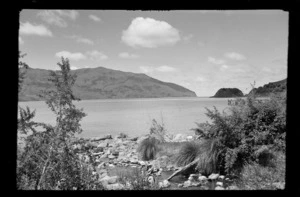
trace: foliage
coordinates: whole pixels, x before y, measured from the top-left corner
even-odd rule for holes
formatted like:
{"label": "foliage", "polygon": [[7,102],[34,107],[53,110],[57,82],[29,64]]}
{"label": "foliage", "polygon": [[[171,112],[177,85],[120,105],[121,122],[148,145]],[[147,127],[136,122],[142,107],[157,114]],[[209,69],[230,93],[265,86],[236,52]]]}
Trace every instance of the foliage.
{"label": "foliage", "polygon": [[21,51],[19,51],[18,57],[19,55],[19,60],[18,67],[19,71],[18,86],[18,92],[21,92],[22,85],[24,78],[25,73],[25,69],[27,69],[30,67],[24,62],[20,61],[20,58],[22,58],[27,54],[21,54]]}
{"label": "foliage", "polygon": [[145,161],[152,160],[155,158],[156,154],[158,151],[158,144],[161,142],[154,137],[150,137],[145,139],[138,145],[137,152],[141,155],[141,159]]}
{"label": "foliage", "polygon": [[[68,59],[62,58],[62,63],[58,63],[62,71],[51,71],[51,76],[50,80],[54,85],[55,89],[44,91],[43,95],[49,107],[56,115],[56,126],[47,125],[43,123],[37,123],[31,120],[35,116],[35,111],[31,112],[29,108],[25,110],[20,107],[20,117],[18,120],[18,131],[23,134],[27,135],[25,138],[25,145],[24,150],[20,150],[17,159],[17,185],[19,189],[60,189],[64,190],[79,189],[100,189],[102,188],[98,181],[97,174],[94,173],[93,166],[81,161],[72,148],[71,143],[75,134],[82,132],[80,122],[85,115],[82,110],[76,108],[72,101],[77,100],[74,96],[71,89],[74,84],[76,77],[70,74],[70,67]],[[41,126],[43,131],[37,131],[36,126]]]}
{"label": "foliage", "polygon": [[247,96],[245,105],[241,104],[231,107],[229,113],[220,113],[215,106],[212,110],[208,109],[206,114],[212,121],[212,123],[207,123],[197,124],[198,128],[194,129],[204,139],[212,139],[219,143],[215,149],[218,150],[218,170],[227,173],[240,170],[244,164],[253,161],[259,161],[267,166],[268,160],[272,159],[272,150],[285,150],[286,116],[286,99],[285,94],[279,95],[271,95],[270,99],[263,102],[258,102],[254,92]]}
{"label": "foliage", "polygon": [[236,180],[238,186],[242,189],[252,190],[253,189],[257,190],[258,189],[282,189],[284,188],[285,180],[285,157],[284,153],[280,152],[277,152],[275,157],[272,159],[274,164],[274,166],[262,166],[255,162],[252,162],[245,165],[242,170],[240,178]]}
{"label": "foliage", "polygon": [[176,160],[177,165],[182,166],[184,166],[190,163],[199,155],[201,146],[200,145],[200,144],[194,141],[192,141],[184,144],[180,150],[178,155],[177,158],[177,162]]}
{"label": "foliage", "polygon": [[151,135],[158,139],[159,141],[164,142],[165,142],[166,130],[163,122],[163,120],[161,124],[159,123],[154,119],[152,120],[152,124],[150,128],[150,135]]}

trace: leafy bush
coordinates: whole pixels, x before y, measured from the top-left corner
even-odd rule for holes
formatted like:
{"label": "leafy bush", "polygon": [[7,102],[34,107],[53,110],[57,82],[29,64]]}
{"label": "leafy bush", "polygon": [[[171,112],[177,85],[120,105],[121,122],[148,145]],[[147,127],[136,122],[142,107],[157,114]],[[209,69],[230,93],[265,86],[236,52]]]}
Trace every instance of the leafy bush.
{"label": "leafy bush", "polygon": [[[54,85],[56,89],[44,91],[43,97],[46,99],[46,103],[56,116],[56,125],[53,126],[42,123],[37,123],[31,120],[35,114],[28,108],[25,110],[20,107],[20,117],[18,120],[18,132],[27,136],[24,138],[25,144],[24,150],[20,150],[17,160],[17,184],[19,189],[61,189],[65,190],[78,189],[102,189],[101,185],[97,182],[98,178],[93,169],[93,165],[87,164],[81,161],[73,150],[71,146],[75,134],[82,132],[80,122],[82,118],[86,115],[82,110],[76,108],[72,101],[78,99],[74,97],[72,90],[76,77],[70,74],[70,67],[68,59],[62,58],[62,63],[58,63],[62,71],[51,71],[51,76],[50,80]],[[43,131],[37,131],[35,127],[41,126]]]}
{"label": "leafy bush", "polygon": [[[218,153],[218,170],[224,172],[228,173],[236,170],[240,170],[245,163],[258,160],[266,160],[262,163],[267,164],[266,158],[268,160],[272,159],[271,150],[285,150],[286,114],[286,100],[285,95],[272,95],[270,99],[259,103],[254,94],[247,96],[246,105],[241,104],[231,107],[229,113],[222,112],[222,114],[215,108],[212,110],[208,109],[206,114],[212,121],[212,123],[207,123],[197,124],[198,128],[193,129],[198,132],[203,139],[212,139],[216,141]],[[265,150],[261,152],[263,146]]]}

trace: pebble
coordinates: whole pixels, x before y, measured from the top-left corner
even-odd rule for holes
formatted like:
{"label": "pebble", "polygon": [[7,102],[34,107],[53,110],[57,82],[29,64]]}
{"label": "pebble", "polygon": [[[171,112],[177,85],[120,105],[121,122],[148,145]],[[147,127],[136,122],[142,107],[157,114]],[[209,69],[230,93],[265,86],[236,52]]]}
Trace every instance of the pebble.
{"label": "pebble", "polygon": [[216,185],[222,187],[223,187],[223,182],[216,182]]}
{"label": "pebble", "polygon": [[207,177],[205,176],[199,176],[198,180],[201,181],[206,181],[207,179]]}
{"label": "pebble", "polygon": [[208,178],[208,179],[213,180],[217,179],[219,176],[219,174],[216,174],[212,173]]}

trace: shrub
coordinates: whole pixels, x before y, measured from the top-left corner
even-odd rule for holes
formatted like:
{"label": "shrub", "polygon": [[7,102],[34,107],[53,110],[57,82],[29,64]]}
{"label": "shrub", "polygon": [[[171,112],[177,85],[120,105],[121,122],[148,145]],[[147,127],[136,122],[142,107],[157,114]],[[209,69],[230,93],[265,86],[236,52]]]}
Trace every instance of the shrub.
{"label": "shrub", "polygon": [[285,95],[272,95],[270,99],[263,102],[258,102],[254,94],[251,94],[247,97],[245,105],[239,105],[231,107],[229,113],[221,113],[215,108],[212,110],[208,109],[206,114],[212,121],[212,123],[197,124],[198,128],[194,129],[198,132],[203,139],[211,139],[216,140],[217,144],[216,147],[218,158],[218,170],[224,172],[229,173],[235,171],[240,171],[243,165],[251,161],[260,160],[261,164],[267,165],[272,158],[271,150],[285,150],[285,139],[286,125],[285,114],[286,108],[285,104],[286,100]]}
{"label": "shrub", "polygon": [[[93,165],[86,164],[81,161],[71,147],[71,143],[75,134],[82,132],[80,122],[85,115],[82,110],[76,108],[72,101],[78,99],[74,97],[72,90],[76,77],[70,73],[70,67],[68,59],[62,58],[62,63],[58,63],[62,71],[52,71],[50,81],[54,84],[55,90],[46,90],[42,96],[46,99],[47,104],[57,117],[55,126],[48,125],[43,123],[37,123],[31,120],[35,114],[28,108],[25,110],[20,107],[20,117],[18,120],[18,131],[22,134],[26,134],[24,150],[20,151],[17,160],[17,184],[19,189],[61,189],[65,190],[78,189],[101,189],[101,185],[97,183],[98,177],[91,169]],[[41,126],[44,131],[38,131],[34,128]]]}
{"label": "shrub", "polygon": [[146,161],[154,159],[158,151],[158,144],[161,143],[161,142],[154,137],[150,137],[145,139],[138,145],[137,152],[141,155],[141,159]]}
{"label": "shrub", "polygon": [[165,141],[166,130],[163,122],[163,120],[161,124],[159,123],[154,119],[152,120],[152,124],[150,128],[150,135],[156,138],[160,141],[162,142],[166,142]]}

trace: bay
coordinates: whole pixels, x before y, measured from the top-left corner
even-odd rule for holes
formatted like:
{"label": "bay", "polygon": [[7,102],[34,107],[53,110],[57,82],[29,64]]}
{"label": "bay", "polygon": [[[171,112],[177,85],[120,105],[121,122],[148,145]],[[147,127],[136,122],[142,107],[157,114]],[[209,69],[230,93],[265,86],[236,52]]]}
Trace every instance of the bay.
{"label": "bay", "polygon": [[[204,114],[207,112],[205,108],[213,109],[213,105],[221,112],[229,107],[227,103],[228,98],[189,97],[185,97],[183,98],[154,98],[132,99],[112,99],[90,100],[83,100],[75,103],[76,107],[84,109],[82,110],[88,115],[82,119],[81,124],[83,131],[79,136],[82,137],[95,137],[107,134],[116,135],[121,132],[128,134],[130,136],[139,136],[149,133],[153,118],[156,119],[159,123],[163,123],[168,133],[174,134],[181,133],[190,135],[194,133],[191,129],[196,127],[195,122],[202,123],[200,122],[210,121],[208,117]],[[31,101],[29,102],[19,102],[19,106],[23,107],[27,106],[36,111],[35,121],[47,123],[54,125],[55,123],[55,116],[47,106],[44,101]]]}

